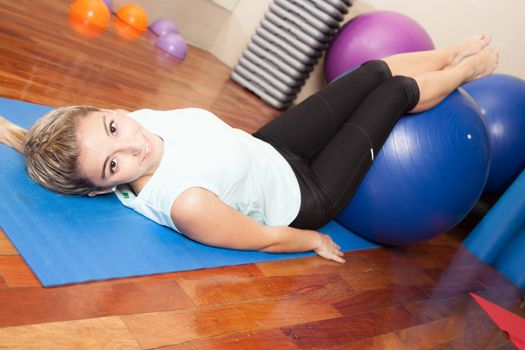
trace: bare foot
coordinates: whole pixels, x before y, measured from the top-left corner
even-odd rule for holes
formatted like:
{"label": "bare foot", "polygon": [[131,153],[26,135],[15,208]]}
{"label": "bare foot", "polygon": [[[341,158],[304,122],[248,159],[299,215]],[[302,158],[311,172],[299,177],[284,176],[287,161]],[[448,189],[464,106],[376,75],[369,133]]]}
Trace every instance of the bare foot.
{"label": "bare foot", "polygon": [[449,66],[454,66],[461,62],[464,59],[468,57],[476,54],[482,50],[490,43],[491,39],[490,35],[482,34],[478,34],[467,39],[455,47],[456,53]]}
{"label": "bare foot", "polygon": [[471,73],[465,82],[472,81],[481,78],[490,74],[495,71],[498,65],[499,61],[499,53],[497,49],[493,48],[484,48],[476,54],[468,57],[463,60],[461,64],[469,65]]}

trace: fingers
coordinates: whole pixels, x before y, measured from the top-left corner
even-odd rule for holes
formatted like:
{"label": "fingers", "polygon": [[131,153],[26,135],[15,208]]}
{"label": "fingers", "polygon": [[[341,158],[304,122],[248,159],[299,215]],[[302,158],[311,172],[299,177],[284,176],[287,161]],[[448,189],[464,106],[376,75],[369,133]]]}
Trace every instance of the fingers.
{"label": "fingers", "polygon": [[344,254],[340,249],[340,247],[336,245],[337,248],[332,249],[330,254],[329,255],[328,259],[341,263],[345,263],[345,259],[343,259]]}
{"label": "fingers", "polygon": [[337,253],[333,252],[328,254],[324,254],[320,252],[318,252],[318,255],[325,259],[330,260],[341,263],[345,263],[347,261],[343,258],[342,258],[344,255],[345,254],[341,252]]}
{"label": "fingers", "polygon": [[332,255],[330,259],[337,262],[343,263],[346,261],[342,258],[344,255],[344,254],[341,250],[341,246],[340,246],[333,241],[331,237],[327,235],[326,237],[327,237],[332,247],[331,251],[332,253]]}
{"label": "fingers", "polygon": [[347,261],[343,258],[344,254],[344,253],[340,251],[330,251],[328,252],[317,252],[317,253],[320,257],[340,263],[344,263]]}
{"label": "fingers", "polygon": [[341,251],[339,245],[337,249],[337,250],[334,251],[335,256],[336,254],[336,258],[335,262],[336,261],[343,263],[346,261],[342,258],[344,255],[345,254]]}
{"label": "fingers", "polygon": [[333,241],[329,235],[322,234],[322,246],[314,250],[318,255],[326,259],[334,261],[341,263],[345,263],[345,259],[341,258],[345,255],[341,250],[341,247]]}
{"label": "fingers", "polygon": [[345,263],[346,262],[344,258],[341,257],[345,255],[341,252],[338,253],[340,254],[335,254],[331,257],[330,261],[331,260],[341,263]]}

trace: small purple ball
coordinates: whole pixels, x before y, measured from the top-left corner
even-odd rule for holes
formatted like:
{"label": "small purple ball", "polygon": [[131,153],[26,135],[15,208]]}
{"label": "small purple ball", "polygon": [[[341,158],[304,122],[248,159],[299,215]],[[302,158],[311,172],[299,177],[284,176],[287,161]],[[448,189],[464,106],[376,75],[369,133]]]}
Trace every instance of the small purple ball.
{"label": "small purple ball", "polygon": [[175,33],[169,33],[160,36],[157,40],[155,44],[173,56],[180,59],[184,59],[187,54],[187,44],[183,38],[179,34]]}
{"label": "small purple ball", "polygon": [[176,25],[171,21],[167,19],[159,19],[150,25],[150,30],[156,34],[160,36],[165,35],[169,33],[178,33]]}
{"label": "small purple ball", "polygon": [[113,1],[111,0],[103,0],[103,1],[106,5],[108,9],[110,12],[111,13],[113,9]]}

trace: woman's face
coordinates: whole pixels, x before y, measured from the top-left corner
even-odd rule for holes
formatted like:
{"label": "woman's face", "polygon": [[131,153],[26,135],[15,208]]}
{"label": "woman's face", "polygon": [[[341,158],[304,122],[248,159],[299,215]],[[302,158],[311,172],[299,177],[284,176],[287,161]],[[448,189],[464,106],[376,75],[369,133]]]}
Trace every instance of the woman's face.
{"label": "woman's face", "polygon": [[[77,134],[80,145],[79,165],[81,173],[97,186],[109,189],[119,184],[130,183],[144,176],[152,175],[160,162],[162,155],[162,140],[142,127],[139,123],[122,112],[106,110],[93,112],[79,119]],[[92,195],[110,191],[92,192]]]}

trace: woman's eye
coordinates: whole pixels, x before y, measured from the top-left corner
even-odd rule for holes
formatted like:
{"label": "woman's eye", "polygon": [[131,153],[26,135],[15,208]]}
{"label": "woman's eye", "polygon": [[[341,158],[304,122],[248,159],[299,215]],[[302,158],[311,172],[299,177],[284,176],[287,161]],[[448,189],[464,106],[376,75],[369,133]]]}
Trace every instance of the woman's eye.
{"label": "woman's eye", "polygon": [[117,163],[116,159],[115,159],[110,162],[110,169],[111,173],[115,173],[117,167]]}
{"label": "woman's eye", "polygon": [[114,121],[111,121],[110,125],[109,126],[109,130],[111,134],[115,134],[117,130],[117,127]]}

